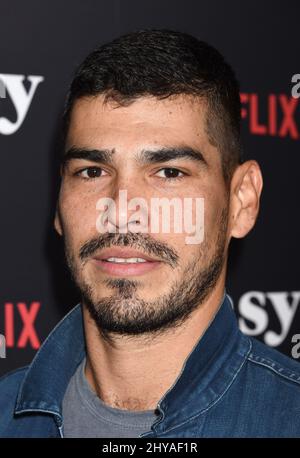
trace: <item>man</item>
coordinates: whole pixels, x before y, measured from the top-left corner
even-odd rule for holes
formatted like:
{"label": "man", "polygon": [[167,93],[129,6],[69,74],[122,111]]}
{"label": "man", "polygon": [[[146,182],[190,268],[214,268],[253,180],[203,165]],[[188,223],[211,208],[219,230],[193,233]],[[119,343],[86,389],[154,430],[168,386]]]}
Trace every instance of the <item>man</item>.
{"label": "man", "polygon": [[[57,326],[44,343],[31,364],[4,377],[0,384],[0,437],[287,437],[300,435],[300,371],[298,363],[240,332],[225,285],[226,268],[230,238],[243,238],[255,226],[263,182],[259,166],[254,160],[243,161],[241,157],[239,88],[232,70],[219,53],[207,44],[185,34],[162,30],[147,30],[126,35],[93,51],[78,69],[70,88],[64,112],[65,147],[61,167],[61,186],[55,221],[55,229],[63,237],[67,262],[83,300]],[[169,223],[170,231],[151,223],[162,215],[165,205],[173,199],[181,204],[176,211],[164,213],[160,223]],[[182,216],[190,217],[192,224],[178,230]],[[150,206],[162,198],[162,207]],[[194,240],[191,234],[190,227],[196,228]]]}

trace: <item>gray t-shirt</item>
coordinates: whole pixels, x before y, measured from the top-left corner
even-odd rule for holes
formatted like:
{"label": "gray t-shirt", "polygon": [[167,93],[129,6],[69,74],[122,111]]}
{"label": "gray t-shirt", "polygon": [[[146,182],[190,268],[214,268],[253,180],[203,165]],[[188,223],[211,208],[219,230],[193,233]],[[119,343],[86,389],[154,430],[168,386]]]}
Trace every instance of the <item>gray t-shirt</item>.
{"label": "gray t-shirt", "polygon": [[157,418],[154,410],[136,411],[132,411],[114,408],[104,403],[91,388],[85,376],[84,370],[85,366],[86,358],[84,358],[69,382],[63,401],[63,426],[64,437],[89,438],[118,438],[137,437],[141,434],[150,430],[153,423]]}

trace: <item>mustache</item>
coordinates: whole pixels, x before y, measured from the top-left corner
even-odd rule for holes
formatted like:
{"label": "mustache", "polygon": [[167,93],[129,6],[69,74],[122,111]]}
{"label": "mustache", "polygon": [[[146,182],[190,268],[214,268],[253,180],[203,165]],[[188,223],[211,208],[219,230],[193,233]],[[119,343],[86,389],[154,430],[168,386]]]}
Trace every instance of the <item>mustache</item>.
{"label": "mustache", "polygon": [[161,242],[152,239],[148,234],[142,235],[138,233],[133,233],[129,232],[124,234],[106,233],[85,242],[80,249],[79,253],[79,257],[82,262],[84,262],[97,251],[106,248],[121,246],[131,247],[131,248],[140,250],[144,253],[150,256],[152,255],[169,264],[174,269],[178,264],[179,256],[174,249],[167,246]]}

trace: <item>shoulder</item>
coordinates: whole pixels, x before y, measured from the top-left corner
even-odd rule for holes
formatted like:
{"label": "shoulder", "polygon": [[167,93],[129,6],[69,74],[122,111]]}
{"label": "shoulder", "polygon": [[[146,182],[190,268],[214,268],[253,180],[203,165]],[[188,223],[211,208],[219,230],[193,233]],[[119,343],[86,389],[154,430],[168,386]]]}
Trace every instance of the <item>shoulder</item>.
{"label": "shoulder", "polygon": [[[251,400],[251,405],[255,405],[255,410],[258,415],[273,415],[282,419],[284,425],[286,421],[290,425],[293,420],[298,435],[300,426],[300,363],[293,359],[268,346],[252,337],[247,337],[251,343],[251,349],[247,356],[243,373],[240,380],[244,389],[247,394],[247,399]],[[288,422],[288,418],[294,419]]]}
{"label": "shoulder", "polygon": [[252,345],[251,351],[249,353],[247,358],[250,365],[254,367],[265,375],[265,377],[274,378],[280,382],[287,384],[300,392],[300,363],[294,359],[283,354],[275,349],[268,346],[254,338],[250,338]]}
{"label": "shoulder", "polygon": [[0,378],[0,425],[6,417],[12,417],[19,389],[29,366],[25,366],[9,372]]}
{"label": "shoulder", "polygon": [[1,386],[0,395],[0,397],[4,389],[14,389],[17,383],[18,387],[20,383],[23,379],[27,371],[29,366],[24,366],[11,371],[5,374],[1,377],[0,378],[0,388]]}

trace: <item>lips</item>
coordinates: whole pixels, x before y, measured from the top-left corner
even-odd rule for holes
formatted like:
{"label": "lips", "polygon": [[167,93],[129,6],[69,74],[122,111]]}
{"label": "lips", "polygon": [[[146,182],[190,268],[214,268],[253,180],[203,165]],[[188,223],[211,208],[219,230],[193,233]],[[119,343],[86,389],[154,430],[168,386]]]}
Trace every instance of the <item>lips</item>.
{"label": "lips", "polygon": [[[104,250],[93,258],[95,264],[98,269],[104,273],[114,276],[133,276],[142,275],[155,269],[162,265],[164,263],[139,251],[128,248],[122,248],[116,247],[114,248],[109,248]],[[114,262],[113,260],[107,261],[111,258],[120,258],[128,258],[139,258],[144,260],[146,262]]]}
{"label": "lips", "polygon": [[104,249],[100,254],[94,257],[94,259],[102,261],[104,261],[110,258],[139,258],[143,259],[148,262],[157,262],[161,260],[149,256],[137,250],[126,248],[113,247],[113,248]]}

